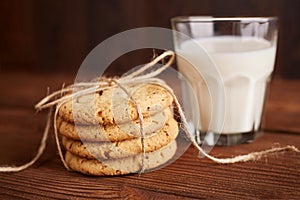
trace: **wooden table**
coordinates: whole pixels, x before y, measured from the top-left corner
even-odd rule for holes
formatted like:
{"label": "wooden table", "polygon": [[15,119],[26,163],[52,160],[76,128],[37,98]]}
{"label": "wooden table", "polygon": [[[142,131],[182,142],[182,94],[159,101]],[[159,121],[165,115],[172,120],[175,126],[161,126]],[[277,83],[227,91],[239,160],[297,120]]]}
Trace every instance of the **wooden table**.
{"label": "wooden table", "polygon": [[[249,199],[300,199],[300,153],[291,152],[277,153],[253,162],[224,165],[217,164],[205,158],[199,159],[197,150],[191,146],[180,158],[170,165],[159,170],[140,175],[136,174],[116,177],[91,177],[65,170],[59,159],[51,134],[46,151],[42,157],[33,167],[17,173],[0,173],[0,199],[119,199]],[[1,96],[0,103],[0,164],[22,164],[29,160],[35,155],[45,123],[45,113],[35,114],[33,106],[39,99],[45,95],[47,85],[57,90],[64,81],[71,83],[73,78],[65,74],[54,74],[46,75],[21,73],[17,74],[9,73],[1,73],[0,82],[0,92]],[[209,154],[220,157],[227,157],[262,150],[275,146],[294,145],[300,148],[300,81],[290,81],[277,79],[271,85],[271,90],[266,108],[266,116],[263,123],[265,128],[264,135],[260,137],[252,144],[244,144],[231,147],[215,147]]]}

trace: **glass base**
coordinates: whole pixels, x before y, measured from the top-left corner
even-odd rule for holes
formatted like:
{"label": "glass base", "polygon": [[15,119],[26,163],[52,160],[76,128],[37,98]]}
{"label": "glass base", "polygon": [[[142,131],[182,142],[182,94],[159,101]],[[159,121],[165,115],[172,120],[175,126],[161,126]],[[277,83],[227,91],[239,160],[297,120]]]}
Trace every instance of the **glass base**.
{"label": "glass base", "polygon": [[250,143],[254,141],[255,139],[261,135],[262,135],[262,131],[254,131],[242,133],[228,134],[222,134],[211,132],[205,132],[197,131],[197,129],[195,133],[196,141],[200,144],[206,143],[205,144],[210,146],[214,145],[223,146],[231,146],[244,143]]}

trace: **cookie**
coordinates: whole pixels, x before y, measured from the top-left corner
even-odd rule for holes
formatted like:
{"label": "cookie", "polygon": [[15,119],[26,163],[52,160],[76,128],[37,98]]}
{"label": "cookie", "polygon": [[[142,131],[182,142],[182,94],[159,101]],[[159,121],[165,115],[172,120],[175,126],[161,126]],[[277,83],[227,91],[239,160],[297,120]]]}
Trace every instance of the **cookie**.
{"label": "cookie", "polygon": [[[65,159],[68,166],[75,171],[90,175],[104,176],[107,175],[122,175],[132,173],[136,173],[140,171],[142,167],[142,155],[132,156],[120,159],[111,159],[105,162],[101,162],[95,159],[90,159],[82,158],[71,153],[67,151],[65,155]],[[177,147],[176,141],[175,140],[163,148],[159,150],[149,153],[147,153],[144,159],[144,169],[147,170],[153,169],[167,163],[175,154]]]}
{"label": "cookie", "polygon": [[[95,158],[103,160],[106,159],[110,159],[121,158],[139,154],[143,153],[142,152],[142,148],[141,139],[137,138],[129,140],[125,140],[116,142],[84,142],[84,143],[63,137],[62,139],[62,143],[66,150],[74,154],[84,158],[93,159]],[[177,137],[178,133],[178,123],[172,117],[160,131],[144,139],[144,147],[146,152],[150,152],[155,151],[167,145]]]}
{"label": "cookie", "polygon": [[[140,136],[140,131],[139,120],[133,121],[127,123],[116,125],[116,124],[104,126],[96,125],[85,126],[81,125],[76,125],[63,120],[60,116],[57,120],[57,127],[60,134],[65,136],[74,140],[89,141],[95,142],[112,141],[110,142],[132,139]],[[144,129],[145,135],[150,135],[163,128],[165,122],[171,118],[173,114],[171,108],[168,107],[162,112],[156,114],[150,117],[144,118]]]}
{"label": "cookie", "polygon": [[[121,88],[117,87],[115,88],[107,88],[95,93],[76,98],[65,103],[59,108],[59,116],[63,118],[66,121],[74,123],[74,121],[78,124],[94,124],[107,125],[124,123],[138,119],[137,109],[126,93]],[[170,93],[165,89],[157,85],[151,84],[139,84],[141,85],[127,86],[125,87],[128,91],[130,95],[136,102],[139,106],[144,117],[148,117],[160,112],[172,104],[173,99]]]}

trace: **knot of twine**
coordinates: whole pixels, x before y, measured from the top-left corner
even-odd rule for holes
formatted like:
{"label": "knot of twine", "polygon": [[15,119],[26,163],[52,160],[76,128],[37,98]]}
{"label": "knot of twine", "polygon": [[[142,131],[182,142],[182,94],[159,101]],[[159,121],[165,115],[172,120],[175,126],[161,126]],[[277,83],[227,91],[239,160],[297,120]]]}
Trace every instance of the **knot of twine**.
{"label": "knot of twine", "polygon": [[[290,145],[283,147],[278,147],[265,150],[264,151],[254,152],[229,158],[217,158],[206,153],[196,141],[188,127],[188,123],[181,106],[173,90],[162,80],[155,77],[169,67],[173,62],[176,54],[172,51],[166,51],[144,66],[129,74],[118,78],[111,78],[101,77],[90,82],[82,82],[71,85],[48,95],[35,105],[35,109],[38,111],[49,109],[46,126],[36,156],[29,162],[20,166],[0,166],[0,172],[17,172],[26,169],[35,163],[43,153],[45,149],[48,135],[51,124],[51,116],[52,118],[54,107],[55,109],[53,122],[56,145],[61,161],[66,169],[70,170],[63,156],[60,144],[56,122],[59,109],[62,105],[72,99],[97,92],[104,89],[109,88],[120,87],[126,94],[137,110],[141,137],[142,151],[142,168],[139,173],[144,172],[144,162],[145,154],[144,139],[145,137],[142,112],[139,105],[137,103],[131,96],[128,90],[123,86],[128,85],[135,85],[143,83],[155,84],[161,86],[169,92],[173,98],[181,121],[180,126],[185,132],[191,142],[199,151],[203,155],[214,162],[224,164],[230,163],[245,162],[253,160],[257,160],[270,153],[290,150],[291,151],[300,152],[296,147]],[[169,57],[168,62],[157,68],[151,71],[150,69],[154,67],[159,61],[162,61]]]}

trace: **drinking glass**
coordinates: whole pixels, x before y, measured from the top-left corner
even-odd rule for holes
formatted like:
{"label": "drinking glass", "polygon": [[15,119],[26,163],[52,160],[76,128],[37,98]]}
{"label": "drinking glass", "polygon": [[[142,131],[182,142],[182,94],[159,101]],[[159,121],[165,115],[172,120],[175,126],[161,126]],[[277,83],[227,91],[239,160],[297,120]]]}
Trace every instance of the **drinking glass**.
{"label": "drinking glass", "polygon": [[[175,50],[177,55],[177,65],[180,73],[186,78],[182,79],[183,97],[183,103],[185,109],[199,110],[197,116],[191,120],[192,128],[199,143],[205,142],[211,145],[233,145],[252,141],[261,133],[261,120],[263,113],[267,88],[269,82],[274,68],[277,42],[277,19],[273,17],[238,17],[223,18],[192,16],[186,17],[176,17],[171,20],[172,25]],[[197,102],[191,102],[192,96],[196,96]]]}

